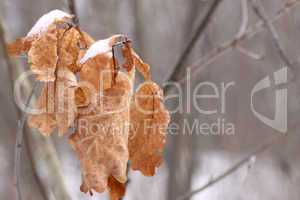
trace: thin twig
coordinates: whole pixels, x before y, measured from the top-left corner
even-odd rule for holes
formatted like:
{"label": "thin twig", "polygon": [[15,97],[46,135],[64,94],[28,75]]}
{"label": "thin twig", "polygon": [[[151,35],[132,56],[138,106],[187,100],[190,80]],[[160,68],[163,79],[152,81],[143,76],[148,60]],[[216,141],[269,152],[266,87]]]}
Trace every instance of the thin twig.
{"label": "thin twig", "polygon": [[258,54],[248,50],[248,49],[245,48],[240,45],[237,45],[236,48],[238,51],[244,55],[245,55],[255,60],[260,60],[264,58],[266,56],[264,55]]}
{"label": "thin twig", "polygon": [[[21,116],[21,118],[18,123],[18,127],[15,150],[15,159],[14,170],[16,181],[17,190],[18,196],[18,200],[22,200],[21,189],[21,155],[23,144],[23,136],[25,123],[27,118],[27,114],[26,113],[22,113]],[[27,99],[26,104],[26,108],[28,107],[33,96],[36,90],[38,84],[36,81]]]}
{"label": "thin twig", "polygon": [[[21,153],[22,149],[23,133],[23,128],[21,134],[17,133],[16,137],[15,154],[14,173],[15,183],[17,195],[18,200],[22,200],[21,185],[21,179],[20,175],[21,165]],[[6,40],[4,26],[2,22],[2,19],[0,19],[0,46],[1,46],[5,62],[6,62],[8,74],[8,78],[10,79],[9,83],[11,90],[10,88],[11,95],[9,96],[13,96],[13,90],[14,92],[13,86],[14,80],[13,71],[14,65],[11,60],[9,56],[8,52],[6,48]],[[17,107],[16,108],[17,116],[21,117],[21,113]],[[37,177],[37,181],[39,182],[39,180]],[[43,195],[44,197],[44,193],[42,191]]]}
{"label": "thin twig", "polygon": [[[244,36],[247,30],[249,22],[248,2],[248,0],[241,0],[241,5],[242,19],[240,27],[238,32],[235,37],[235,40],[239,40],[240,38]],[[249,50],[244,47],[243,47],[239,44],[237,44],[236,47],[236,49],[244,55],[245,55],[253,59],[258,60],[262,59],[265,56],[257,54]]]}
{"label": "thin twig", "polygon": [[[10,90],[13,95],[13,81],[14,83],[13,76],[13,65],[9,57],[8,50],[7,52],[6,45],[6,40],[4,28],[4,25],[1,18],[0,21],[0,42],[4,58],[5,62],[6,60],[7,69],[10,81],[10,86],[11,90]],[[12,94],[11,96],[13,96]]]}
{"label": "thin twig", "polygon": [[237,39],[242,37],[246,32],[248,27],[249,19],[248,7],[248,3],[247,1],[249,0],[241,0],[241,4],[242,18],[241,24],[238,32],[235,37]]}
{"label": "thin twig", "polygon": [[277,32],[275,27],[266,13],[261,1],[262,0],[250,0],[254,11],[257,15],[260,19],[261,18],[269,32],[270,32],[273,40],[273,42],[282,60],[283,60],[287,67],[289,67],[291,70],[293,65],[292,63],[289,59],[287,54],[280,40],[280,38],[278,32]]}
{"label": "thin twig", "polygon": [[255,157],[269,149],[272,146],[282,137],[277,136],[276,137],[272,137],[270,140],[263,144],[259,146],[252,152],[247,155],[238,162],[223,173],[217,177],[207,183],[201,187],[188,193],[183,195],[176,200],[184,200],[189,198],[196,194],[201,192],[212,186],[217,183],[224,179],[239,169],[246,164],[251,160],[251,158]]}
{"label": "thin twig", "polygon": [[[220,57],[224,55],[246,40],[251,38],[258,34],[260,32],[265,29],[264,23],[263,21],[259,21],[252,27],[250,27],[242,37],[238,39],[234,39],[230,41],[224,43],[218,47],[212,50],[203,57],[195,61],[196,62],[188,67],[192,72],[191,75],[191,78],[197,77],[207,66],[215,61]],[[292,9],[298,5],[299,5],[300,1],[298,0],[288,4],[284,4],[286,5],[281,9],[280,10],[274,18],[270,20],[272,24],[276,22],[288,13],[289,10]],[[182,84],[186,83],[187,78],[186,77],[185,77],[176,82]]]}
{"label": "thin twig", "polygon": [[[179,80],[179,77],[182,70],[181,68],[182,66],[185,62],[188,56],[194,47],[197,41],[203,34],[206,29],[206,28],[210,22],[212,17],[220,4],[223,0],[215,0],[212,4],[203,20],[201,20],[201,22],[197,28],[195,33],[189,42],[188,42],[186,47],[178,60],[178,61],[175,66],[173,72],[172,72],[168,81],[175,81]],[[165,87],[164,90],[166,92],[170,89],[169,87]]]}
{"label": "thin twig", "polygon": [[68,7],[69,11],[73,16],[73,23],[77,25],[79,25],[79,19],[77,13],[76,7],[76,3],[75,1],[77,0],[67,0]]}
{"label": "thin twig", "polygon": [[[248,0],[241,0],[241,8],[242,18],[240,26],[238,31],[235,37],[235,40],[238,40],[244,36],[247,31],[249,23],[249,19],[248,4]],[[253,59],[258,60],[263,58],[265,56],[259,55],[249,50],[244,47],[243,47],[239,44],[237,44],[236,47],[237,50],[243,54]]]}

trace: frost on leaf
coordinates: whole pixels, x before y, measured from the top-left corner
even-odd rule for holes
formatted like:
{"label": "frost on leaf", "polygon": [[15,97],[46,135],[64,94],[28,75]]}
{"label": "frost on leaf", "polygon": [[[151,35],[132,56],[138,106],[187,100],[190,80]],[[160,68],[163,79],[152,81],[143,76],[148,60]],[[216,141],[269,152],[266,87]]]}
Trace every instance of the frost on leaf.
{"label": "frost on leaf", "polygon": [[131,126],[130,131],[129,144],[129,148],[131,164],[132,169],[136,170],[140,170],[144,175],[149,176],[153,176],[155,172],[155,168],[161,164],[162,160],[162,153],[164,148],[166,137],[166,129],[170,119],[168,111],[165,108],[162,102],[163,95],[161,90],[158,85],[152,82],[146,82],[140,86],[134,97],[134,99],[131,104],[130,113]]}
{"label": "frost on leaf", "polygon": [[92,193],[93,191],[102,192],[106,190],[109,186],[108,179],[111,177],[115,179],[118,183],[125,183],[127,178],[126,171],[127,171],[128,153],[128,134],[129,130],[128,126],[129,122],[129,103],[131,87],[132,87],[131,82],[126,76],[119,74],[114,85],[110,88],[104,90],[103,96],[99,96],[97,105],[90,113],[78,116],[78,129],[76,133],[72,135],[69,140],[71,145],[77,154],[78,158],[80,159],[83,181],[81,188],[81,192],[87,192]]}

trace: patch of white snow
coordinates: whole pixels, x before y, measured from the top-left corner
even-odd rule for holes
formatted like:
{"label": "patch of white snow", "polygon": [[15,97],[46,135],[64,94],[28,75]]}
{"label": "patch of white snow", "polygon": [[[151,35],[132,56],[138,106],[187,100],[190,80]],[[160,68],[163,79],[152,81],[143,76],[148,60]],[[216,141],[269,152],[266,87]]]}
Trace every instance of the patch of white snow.
{"label": "patch of white snow", "polygon": [[54,20],[60,20],[64,18],[65,17],[71,18],[72,17],[71,15],[60,10],[56,10],[58,9],[51,11],[39,18],[39,19],[36,23],[31,29],[28,33],[27,36],[31,36],[43,33],[43,32],[47,31],[48,27],[53,23],[56,21]]}
{"label": "patch of white snow", "polygon": [[101,40],[100,40],[91,45],[91,46],[87,51],[83,57],[80,61],[80,64],[83,64],[88,60],[96,56],[101,54],[108,53],[111,49],[112,48],[110,44],[110,38],[107,39]]}

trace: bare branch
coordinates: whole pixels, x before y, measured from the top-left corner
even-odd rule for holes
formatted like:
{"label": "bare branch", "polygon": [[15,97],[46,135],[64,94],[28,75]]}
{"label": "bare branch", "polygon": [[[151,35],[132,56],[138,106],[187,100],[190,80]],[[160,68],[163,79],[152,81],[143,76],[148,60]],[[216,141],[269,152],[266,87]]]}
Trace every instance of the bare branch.
{"label": "bare branch", "polygon": [[241,0],[241,5],[242,17],[242,21],[238,32],[235,37],[237,39],[241,38],[246,32],[248,27],[249,20],[248,5],[247,1],[249,0]]}
{"label": "bare branch", "polygon": [[[273,42],[281,58],[287,66],[287,67],[292,68],[292,63],[289,59],[287,53],[286,53],[282,44],[280,41],[280,39],[279,35],[270,19],[267,15],[263,6],[261,0],[250,0],[254,11],[257,15],[257,16],[261,18],[269,32],[270,32],[273,40]],[[291,4],[290,2],[289,4]]]}
{"label": "bare branch", "polygon": [[[246,32],[248,27],[249,21],[248,3],[248,0],[241,0],[241,5],[242,19],[240,27],[238,32],[235,37],[236,40],[238,40],[245,35]],[[256,54],[256,53],[250,51],[243,47],[239,44],[237,44],[236,47],[237,50],[243,54],[253,59],[258,60],[263,58],[264,56]]]}
{"label": "bare branch", "polygon": [[[251,38],[258,34],[260,32],[265,29],[264,23],[263,21],[259,21],[252,27],[248,28],[248,29],[243,36],[238,39],[234,39],[231,41],[226,42],[218,47],[212,50],[205,56],[195,61],[195,63],[188,67],[192,70],[191,78],[196,77],[210,64],[214,62],[215,60],[224,55],[246,40]],[[273,24],[287,14],[290,10],[299,5],[300,1],[298,0],[293,2],[286,4],[285,5],[277,14],[274,18],[270,19],[270,23]],[[186,82],[186,76],[178,81],[178,83],[183,84]]]}
{"label": "bare branch", "polygon": [[263,144],[259,146],[252,152],[247,155],[242,159],[238,162],[223,173],[200,188],[192,191],[178,198],[177,200],[184,200],[189,198],[196,194],[201,192],[212,186],[217,183],[224,179],[239,169],[243,166],[251,161],[253,157],[255,157],[262,153],[268,149],[276,143],[282,137],[276,136],[277,137],[272,137],[270,140]]}
{"label": "bare branch", "polygon": [[245,48],[240,45],[237,45],[236,48],[238,51],[244,55],[245,55],[255,60],[260,60],[264,58],[265,56],[266,55],[261,55],[248,50],[248,49]]}
{"label": "bare branch", "polygon": [[[172,72],[168,81],[175,81],[179,80],[180,77],[179,77],[182,70],[181,68],[190,53],[194,47],[197,41],[203,34],[206,29],[207,26],[211,20],[212,17],[220,4],[223,0],[214,0],[214,1],[211,6],[206,15],[197,28],[196,32],[188,43],[185,49],[178,60],[174,68],[174,71]],[[165,87],[164,90],[165,94],[170,89],[169,87]]]}

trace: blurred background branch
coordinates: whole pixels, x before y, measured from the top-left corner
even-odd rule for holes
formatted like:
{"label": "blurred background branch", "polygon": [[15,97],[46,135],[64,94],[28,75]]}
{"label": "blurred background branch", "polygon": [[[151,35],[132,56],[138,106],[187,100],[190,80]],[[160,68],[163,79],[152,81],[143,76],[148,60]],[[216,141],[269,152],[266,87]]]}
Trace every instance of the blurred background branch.
{"label": "blurred background branch", "polygon": [[[234,49],[243,42],[252,38],[265,29],[265,25],[264,27],[265,22],[263,21],[259,21],[252,27],[248,28],[248,30],[242,35],[240,35],[237,39],[236,36],[233,40],[225,42],[218,47],[214,49],[209,52],[203,57],[200,58],[188,67],[192,72],[191,78],[195,78],[212,63],[233,49]],[[299,5],[299,1],[295,1],[287,3],[276,13],[278,14],[268,21],[270,22],[268,23],[272,24],[278,21],[282,18],[289,13],[290,9],[292,9]],[[183,78],[179,80],[178,79],[178,83],[183,84],[187,81],[186,77]],[[283,60],[287,59],[285,55]],[[281,56],[285,53],[280,53]],[[282,52],[284,51],[279,51]]]}
{"label": "blurred background branch", "polygon": [[[201,21],[196,30],[194,34],[191,38],[187,43],[187,45],[182,53],[179,58],[170,76],[167,81],[171,81],[175,82],[181,79],[182,76],[184,76],[182,72],[184,72],[185,69],[183,65],[184,65],[189,55],[197,43],[198,39],[202,36],[207,27],[211,21],[211,19],[219,6],[223,0],[214,0],[210,7],[205,16]],[[169,89],[169,85],[167,85],[164,89],[164,93],[166,94],[170,88]]]}
{"label": "blurred background branch", "polygon": [[[271,21],[267,15],[263,6],[261,0],[250,0],[254,11],[258,16],[264,23],[266,27],[270,33],[273,39],[273,42],[282,60],[283,60],[287,67],[288,67],[291,69],[293,69],[292,65],[293,65],[291,61],[289,59],[280,40],[279,34],[277,33],[276,29]],[[290,1],[289,3],[287,3],[288,6],[292,5]]]}
{"label": "blurred background branch", "polygon": [[255,158],[260,154],[264,152],[275,145],[278,140],[281,139],[282,139],[282,137],[276,136],[275,137],[271,137],[268,141],[263,144],[258,146],[253,152],[251,152],[234,165],[227,170],[223,173],[218,176],[201,187],[185,194],[176,199],[179,200],[185,200],[189,198],[198,193],[200,193],[219,182],[231,175],[238,170],[243,166],[250,162],[252,159],[253,158],[257,159]]}
{"label": "blurred background branch", "polygon": [[[41,193],[45,199],[52,199],[53,194],[57,199],[69,200],[70,198],[64,186],[64,180],[60,169],[59,162],[55,148],[50,140],[42,136],[34,130],[31,130],[26,127],[27,114],[21,112],[15,104],[15,108],[18,118],[18,130],[16,134],[15,157],[15,174],[17,194],[17,199],[21,200],[22,199],[22,177],[25,176],[21,174],[22,170],[22,160],[23,134],[25,138],[25,145],[29,153],[30,162],[33,166],[33,170],[35,171],[37,184],[40,189]],[[11,85],[10,92],[11,90],[11,97],[14,97],[14,79],[24,72],[21,66],[11,60],[6,49],[6,43],[4,27],[2,23],[0,23],[0,38],[1,46],[7,66],[8,76],[11,80],[9,84]],[[24,81],[24,94],[29,94],[26,102],[26,108],[35,99],[34,94],[38,92],[37,88],[38,84],[37,81],[32,87],[28,79]],[[42,168],[47,165],[47,172]]]}

